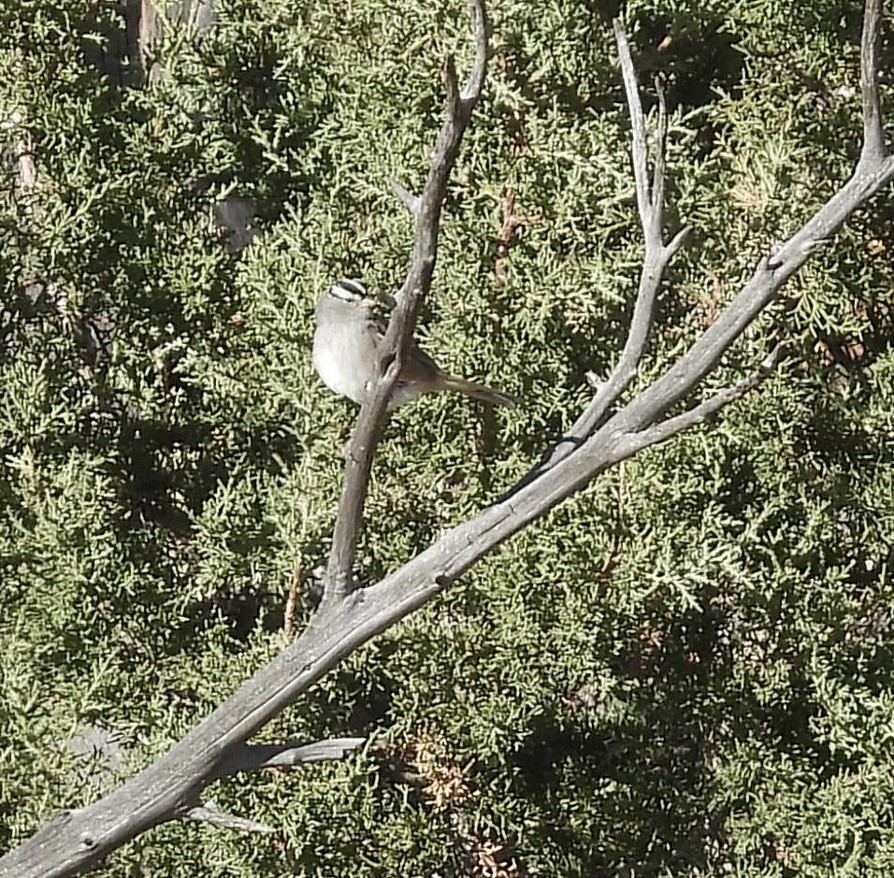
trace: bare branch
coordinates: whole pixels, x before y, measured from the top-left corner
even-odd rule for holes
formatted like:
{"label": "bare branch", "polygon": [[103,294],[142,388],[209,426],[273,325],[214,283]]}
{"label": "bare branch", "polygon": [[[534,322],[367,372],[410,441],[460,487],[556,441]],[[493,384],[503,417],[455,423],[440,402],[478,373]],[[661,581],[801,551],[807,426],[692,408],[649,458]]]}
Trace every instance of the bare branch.
{"label": "bare branch", "polygon": [[[655,86],[658,99],[658,119],[655,142],[655,152],[652,185],[652,204],[659,208],[658,215],[660,220],[664,202],[666,175],[666,150],[668,127],[668,117],[665,91],[663,82],[656,77]],[[660,236],[661,232],[660,223],[657,231]]]}
{"label": "bare branch", "polygon": [[[885,149],[883,142],[877,66],[881,23],[881,0],[867,0],[861,52],[861,80],[864,98],[864,149],[854,174],[815,215],[771,256],[761,262],[751,279],[712,325],[671,369],[625,408],[619,425],[624,432],[639,433],[662,415],[666,410],[693,390],[761,310],[774,298],[782,286],[816,250],[831,241],[838,228],[855,210],[894,178],[894,160]],[[647,338],[643,334],[643,324],[637,325],[644,281],[650,274],[647,253],[628,341],[614,373],[600,388],[590,405],[551,453],[538,472],[542,473],[580,446],[601,421],[608,409],[633,378]],[[668,260],[679,247],[688,230],[684,228],[665,249]],[[627,95],[632,119],[636,117],[636,103]],[[623,66],[624,51],[618,41]],[[634,156],[638,138],[634,131]],[[631,76],[625,73],[625,84],[630,82]],[[616,23],[616,36],[623,29]],[[643,349],[637,342],[641,337]]]}
{"label": "bare branch", "polygon": [[737,400],[761,384],[775,369],[782,357],[784,345],[778,344],[767,356],[753,373],[734,385],[718,392],[695,407],[677,416],[668,419],[642,432],[630,434],[629,439],[633,446],[633,453],[643,448],[665,441],[683,430],[702,423],[733,402]]}
{"label": "bare branch", "polygon": [[292,638],[294,631],[294,623],[302,577],[303,570],[300,558],[296,558],[291,575],[289,589],[286,600],[283,613],[283,633],[286,638]]}
{"label": "bare branch", "polygon": [[591,403],[531,477],[537,477],[573,451],[598,427],[610,409],[634,379],[645,351],[654,317],[657,295],[667,266],[691,230],[684,226],[666,246],[663,237],[663,203],[665,187],[667,112],[663,88],[658,82],[659,108],[652,186],[650,191],[646,127],[634,68],[626,36],[619,19],[615,19],[613,24],[625,86],[632,129],[632,154],[638,205],[644,237],[645,254],[627,340],[617,364],[610,377],[599,385]]}
{"label": "bare branch", "polygon": [[861,43],[861,88],[864,131],[861,160],[882,161],[888,153],[885,147],[882,126],[881,101],[878,83],[878,75],[880,67],[880,53],[882,14],[882,0],[867,0],[864,15]]}
{"label": "bare branch", "polygon": [[487,62],[489,54],[489,26],[484,5],[480,0],[469,0],[468,4],[472,31],[476,47],[476,52],[472,67],[461,94],[462,100],[466,102],[471,102],[470,111],[480,96],[486,75]]}
{"label": "bare branch", "polygon": [[622,409],[613,420],[621,432],[634,433],[644,430],[662,416],[670,407],[690,393],[741,335],[752,321],[775,297],[784,284],[818,248],[826,244],[847,218],[894,178],[894,159],[888,157],[874,171],[859,166],[853,176],[787,241],[773,255],[762,260],[751,278],[714,322],[667,372]]}
{"label": "bare branch", "polygon": [[156,85],[162,76],[162,69],[155,57],[163,36],[165,19],[151,0],[125,0],[124,8],[125,19],[127,23],[127,35],[129,52],[137,68],[149,85]]}
{"label": "bare branch", "polygon": [[361,737],[345,737],[329,739],[308,744],[299,744],[292,742],[281,744],[259,745],[246,745],[236,750],[217,771],[218,777],[245,771],[254,771],[277,767],[282,768],[326,760],[343,759],[364,745],[368,739]]}
{"label": "bare branch", "polygon": [[448,117],[454,118],[460,113],[460,94],[454,58],[448,54],[445,60],[442,73],[445,85]]}
{"label": "bare branch", "polygon": [[638,207],[643,224],[643,231],[647,241],[650,237],[652,229],[650,222],[653,204],[648,173],[648,152],[645,123],[636,75],[626,35],[620,20],[617,18],[613,20],[613,26],[625,88],[631,121],[633,139],[632,150]]}
{"label": "bare branch", "polygon": [[420,200],[419,196],[412,193],[397,181],[392,179],[388,181],[393,191],[414,217],[418,213]]}
{"label": "bare branch", "polygon": [[9,121],[6,125],[15,128],[21,128],[22,133],[19,140],[15,145],[15,152],[16,158],[15,165],[18,172],[18,177],[16,189],[17,194],[27,195],[38,186],[38,179],[34,147],[31,136],[23,124],[23,115],[21,111],[16,110],[11,113]]}
{"label": "bare branch", "polygon": [[197,806],[186,811],[182,814],[182,818],[200,822],[206,822],[216,826],[230,830],[270,835],[278,834],[279,830],[269,825],[220,811],[214,801],[210,801],[201,806]]}
{"label": "bare branch", "polygon": [[386,416],[387,401],[402,369],[404,357],[412,336],[419,308],[430,287],[436,259],[440,217],[448,180],[459,151],[460,144],[483,86],[488,54],[488,26],[482,0],[470,0],[471,25],[477,53],[471,71],[461,93],[458,89],[452,58],[444,65],[448,102],[448,115],[440,130],[425,184],[413,211],[415,222],[414,246],[407,275],[397,297],[398,304],[391,317],[386,335],[381,347],[380,379],[361,408],[346,460],[345,476],[327,572],[321,611],[328,612],[336,601],[354,589],[353,570],[372,461]]}
{"label": "bare branch", "polygon": [[691,231],[691,227],[687,225],[679,230],[665,247],[668,263],[682,246]]}

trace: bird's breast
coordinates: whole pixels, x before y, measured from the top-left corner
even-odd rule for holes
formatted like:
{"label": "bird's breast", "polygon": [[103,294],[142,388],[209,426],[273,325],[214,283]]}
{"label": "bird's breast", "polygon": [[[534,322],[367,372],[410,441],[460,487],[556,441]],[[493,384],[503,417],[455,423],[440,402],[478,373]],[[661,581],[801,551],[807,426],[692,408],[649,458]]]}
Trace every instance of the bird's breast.
{"label": "bird's breast", "polygon": [[314,336],[312,359],[313,365],[319,376],[330,390],[359,404],[365,394],[367,379],[363,353],[358,348],[356,335],[350,337],[342,331],[332,333],[318,328]]}

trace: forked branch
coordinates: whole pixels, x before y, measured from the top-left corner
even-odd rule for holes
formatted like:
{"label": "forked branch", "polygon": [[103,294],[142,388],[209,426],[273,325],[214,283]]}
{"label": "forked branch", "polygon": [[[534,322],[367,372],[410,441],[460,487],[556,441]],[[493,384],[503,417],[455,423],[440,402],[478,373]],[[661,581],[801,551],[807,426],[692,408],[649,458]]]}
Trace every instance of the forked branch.
{"label": "forked branch", "polygon": [[[736,341],[754,318],[773,300],[784,283],[804,264],[811,254],[831,241],[836,231],[852,213],[894,178],[894,162],[884,144],[878,73],[882,20],[882,0],[866,0],[861,45],[861,83],[864,139],[859,162],[852,176],[807,222],[772,254],[761,261],[751,278],[711,326],[667,372],[622,409],[610,420],[619,434],[631,434],[645,430],[657,422],[668,409],[691,393]],[[633,157],[639,205],[645,240],[646,254],[628,339],[618,365],[565,437],[552,449],[538,476],[580,447],[604,421],[607,413],[632,380],[644,352],[651,322],[655,295],[669,260],[679,247],[688,229],[683,229],[662,250],[655,246],[655,212],[662,208],[656,197],[664,182],[664,136],[660,87],[658,151],[655,161],[656,170],[651,192],[644,184],[647,179],[644,165],[646,161],[645,134],[637,126],[644,124],[633,67],[623,29],[616,20],[615,30],[633,129]],[[639,442],[630,445],[638,449],[646,446]]]}
{"label": "forked branch", "polygon": [[658,98],[658,126],[655,140],[652,177],[650,181],[648,138],[635,69],[626,35],[619,20],[613,22],[632,130],[632,160],[638,209],[644,238],[643,264],[626,343],[616,366],[609,378],[598,386],[592,400],[564,438],[550,453],[536,474],[541,474],[564,458],[590,436],[634,379],[645,352],[654,317],[658,293],[667,267],[689,233],[689,227],[682,228],[666,244],[664,234],[664,204],[666,169],[667,111],[664,90],[661,82],[656,82]]}
{"label": "forked branch", "polygon": [[665,441],[683,430],[702,423],[761,384],[774,370],[783,357],[784,349],[783,344],[777,344],[765,358],[754,372],[732,386],[719,391],[693,408],[642,431],[630,434],[628,438],[633,453],[643,448]]}

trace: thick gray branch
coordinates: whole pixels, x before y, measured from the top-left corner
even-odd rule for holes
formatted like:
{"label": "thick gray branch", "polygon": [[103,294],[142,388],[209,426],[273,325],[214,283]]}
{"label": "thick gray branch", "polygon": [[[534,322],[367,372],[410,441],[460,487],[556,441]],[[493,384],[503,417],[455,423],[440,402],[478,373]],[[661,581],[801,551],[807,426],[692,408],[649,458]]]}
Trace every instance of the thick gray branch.
{"label": "thick gray branch", "polygon": [[887,155],[882,126],[881,100],[878,83],[878,77],[880,70],[880,53],[882,14],[882,0],[867,0],[865,8],[861,44],[861,89],[863,113],[863,136],[862,159],[872,161],[881,160]]}

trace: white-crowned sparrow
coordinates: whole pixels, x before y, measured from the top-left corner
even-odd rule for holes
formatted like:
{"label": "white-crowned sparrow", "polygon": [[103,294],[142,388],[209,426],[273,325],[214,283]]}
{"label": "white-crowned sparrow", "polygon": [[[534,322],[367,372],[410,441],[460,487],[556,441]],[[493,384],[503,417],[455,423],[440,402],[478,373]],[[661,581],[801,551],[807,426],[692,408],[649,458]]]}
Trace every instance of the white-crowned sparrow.
{"label": "white-crowned sparrow", "polygon": [[[358,281],[345,278],[337,282],[322,296],[317,305],[312,359],[314,367],[325,384],[333,391],[359,404],[363,401],[377,374],[380,347],[387,326],[373,311],[374,301]],[[424,393],[442,391],[456,391],[488,403],[512,407],[517,404],[514,398],[496,389],[447,374],[412,341],[406,353],[406,360],[389,402],[390,411]]]}

